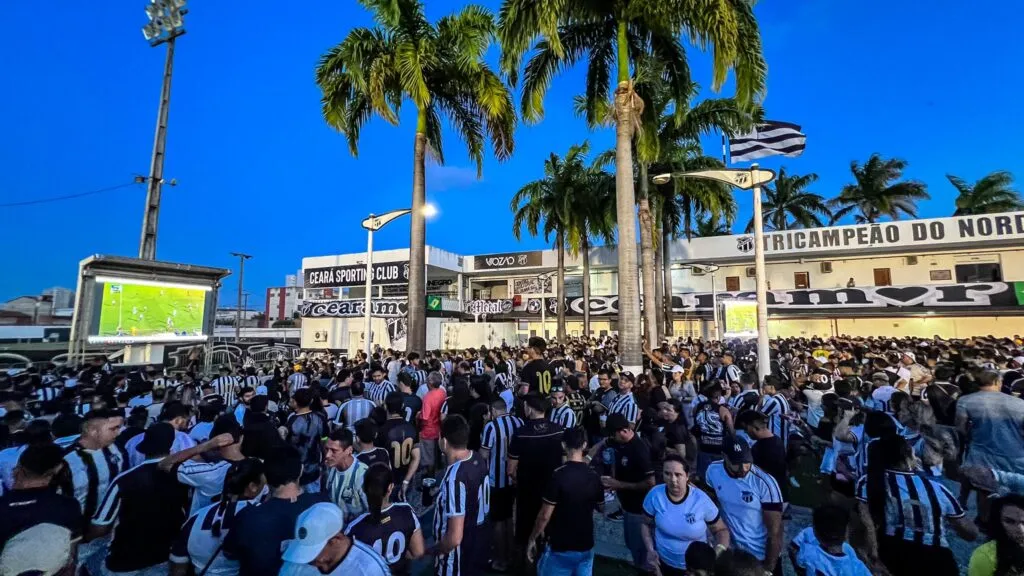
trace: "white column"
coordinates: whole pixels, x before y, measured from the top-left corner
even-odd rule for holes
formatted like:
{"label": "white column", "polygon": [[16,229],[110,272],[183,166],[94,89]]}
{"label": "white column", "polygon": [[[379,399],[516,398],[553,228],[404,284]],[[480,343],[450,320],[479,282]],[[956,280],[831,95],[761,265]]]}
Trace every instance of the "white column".
{"label": "white column", "polygon": [[368,229],[366,265],[365,292],[364,303],[365,335],[364,339],[365,343],[365,348],[368,358],[372,353],[372,318],[371,314],[372,290],[373,231]]}
{"label": "white column", "polygon": [[[761,188],[759,184],[755,184],[753,189],[754,193],[753,207],[756,286],[757,318],[758,340],[757,338],[758,371],[761,379],[770,374],[768,323],[767,304],[767,283],[765,265],[763,223]],[[757,177],[758,163],[750,166],[752,180],[757,183]]]}

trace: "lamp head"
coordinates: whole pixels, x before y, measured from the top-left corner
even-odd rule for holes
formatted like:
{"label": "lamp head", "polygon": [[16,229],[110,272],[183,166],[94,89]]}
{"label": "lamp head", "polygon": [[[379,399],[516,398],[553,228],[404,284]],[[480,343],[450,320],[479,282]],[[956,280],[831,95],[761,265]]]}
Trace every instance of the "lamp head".
{"label": "lamp head", "polygon": [[659,185],[667,184],[672,178],[672,174],[668,173],[663,174],[659,174],[652,177],[651,180],[654,184]]}

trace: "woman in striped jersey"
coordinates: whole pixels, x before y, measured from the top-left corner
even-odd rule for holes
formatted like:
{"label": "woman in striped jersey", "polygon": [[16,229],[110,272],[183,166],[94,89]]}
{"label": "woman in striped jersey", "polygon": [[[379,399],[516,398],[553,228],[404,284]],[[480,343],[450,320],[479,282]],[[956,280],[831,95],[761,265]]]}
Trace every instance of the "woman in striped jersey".
{"label": "woman in striped jersey", "polygon": [[977,535],[976,529],[953,494],[939,482],[927,477],[919,471],[910,445],[898,434],[889,434],[868,445],[867,474],[857,482],[856,489],[860,517],[867,529],[866,555],[873,563],[881,562],[892,576],[913,576],[924,574],[931,576],[958,576],[960,571],[947,537],[950,528],[964,540],[973,541]]}

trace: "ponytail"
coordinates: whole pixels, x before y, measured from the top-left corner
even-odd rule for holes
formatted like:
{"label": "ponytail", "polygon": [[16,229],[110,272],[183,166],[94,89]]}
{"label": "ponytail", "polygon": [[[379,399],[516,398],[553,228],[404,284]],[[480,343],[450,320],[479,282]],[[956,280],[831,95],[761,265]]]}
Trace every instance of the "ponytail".
{"label": "ponytail", "polygon": [[379,522],[382,515],[382,511],[392,483],[391,470],[386,466],[382,464],[374,464],[366,471],[363,481],[363,490],[366,496],[370,518],[375,522]]}

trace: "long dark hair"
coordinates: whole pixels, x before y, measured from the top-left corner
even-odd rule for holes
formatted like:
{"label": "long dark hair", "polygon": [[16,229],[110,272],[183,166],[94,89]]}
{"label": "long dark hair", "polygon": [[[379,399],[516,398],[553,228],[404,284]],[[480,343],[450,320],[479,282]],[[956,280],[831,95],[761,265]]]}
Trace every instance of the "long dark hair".
{"label": "long dark hair", "polygon": [[221,536],[222,526],[231,524],[236,508],[234,504],[244,495],[246,489],[250,484],[261,482],[264,472],[264,463],[256,458],[247,458],[232,464],[225,477],[224,486],[211,528],[211,533],[216,539]]}
{"label": "long dark hair", "polygon": [[889,494],[886,480],[887,470],[903,470],[903,464],[913,457],[913,452],[911,447],[899,434],[892,433],[884,435],[868,444],[867,475],[866,485],[867,491],[867,503],[870,514],[879,533],[884,533],[886,526],[886,518],[885,509]]}
{"label": "long dark hair", "polygon": [[1024,495],[1012,494],[993,499],[988,522],[988,533],[995,542],[996,550],[996,569],[993,576],[1008,576],[1021,573],[1024,568],[1024,551],[1006,532],[1001,520],[1002,510],[1008,506],[1013,506],[1024,510]]}
{"label": "long dark hair", "polygon": [[382,514],[383,503],[392,483],[392,474],[390,470],[387,466],[378,463],[370,466],[365,475],[363,481],[363,490],[367,498],[368,510],[371,519],[375,522],[379,522]]}

